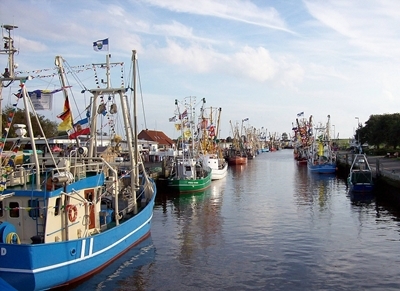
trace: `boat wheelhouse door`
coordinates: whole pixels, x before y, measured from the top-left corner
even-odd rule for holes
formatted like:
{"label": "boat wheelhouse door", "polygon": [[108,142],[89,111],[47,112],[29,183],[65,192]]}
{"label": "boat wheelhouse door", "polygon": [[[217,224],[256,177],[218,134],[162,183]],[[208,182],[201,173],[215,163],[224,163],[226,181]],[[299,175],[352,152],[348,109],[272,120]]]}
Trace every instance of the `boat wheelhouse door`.
{"label": "boat wheelhouse door", "polygon": [[91,229],[95,228],[95,221],[96,223],[95,216],[95,206],[94,204],[96,200],[95,194],[95,190],[93,189],[89,189],[84,191],[84,196],[87,201],[90,202],[90,203],[88,207],[90,225],[89,223],[89,229]]}

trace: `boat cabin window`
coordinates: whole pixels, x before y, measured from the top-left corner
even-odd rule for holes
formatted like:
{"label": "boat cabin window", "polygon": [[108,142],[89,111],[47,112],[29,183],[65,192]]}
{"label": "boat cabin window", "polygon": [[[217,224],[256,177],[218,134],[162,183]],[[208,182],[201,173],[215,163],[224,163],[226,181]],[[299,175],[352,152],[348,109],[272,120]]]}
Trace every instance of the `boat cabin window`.
{"label": "boat cabin window", "polygon": [[28,205],[31,209],[29,211],[29,216],[35,218],[39,217],[39,201],[37,200],[28,200]]}
{"label": "boat cabin window", "polygon": [[191,171],[191,167],[190,166],[186,166],[186,171],[189,172]]}
{"label": "boat cabin window", "polygon": [[19,217],[19,203],[17,202],[11,202],[9,203],[10,213],[10,217]]}
{"label": "boat cabin window", "polygon": [[56,203],[54,213],[55,216],[59,215],[60,211],[61,203],[61,198],[57,198],[56,201]]}

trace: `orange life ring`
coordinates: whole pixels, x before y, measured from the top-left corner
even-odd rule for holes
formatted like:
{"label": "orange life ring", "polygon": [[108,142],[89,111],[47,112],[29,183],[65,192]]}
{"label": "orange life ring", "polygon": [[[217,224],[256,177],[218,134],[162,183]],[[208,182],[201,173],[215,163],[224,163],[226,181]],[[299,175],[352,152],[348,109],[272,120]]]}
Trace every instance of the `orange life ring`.
{"label": "orange life ring", "polygon": [[75,222],[75,221],[77,218],[78,213],[77,208],[75,205],[72,205],[70,204],[66,206],[66,210],[68,213],[68,217],[70,222]]}

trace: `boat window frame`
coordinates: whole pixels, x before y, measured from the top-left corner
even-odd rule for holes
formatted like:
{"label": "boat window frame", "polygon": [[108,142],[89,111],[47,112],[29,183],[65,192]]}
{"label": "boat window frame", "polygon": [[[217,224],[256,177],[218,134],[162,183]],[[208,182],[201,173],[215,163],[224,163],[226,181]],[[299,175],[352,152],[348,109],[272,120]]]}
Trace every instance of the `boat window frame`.
{"label": "boat window frame", "polygon": [[61,197],[57,197],[59,198],[56,198],[54,210],[54,216],[58,216],[61,212],[60,209],[61,211],[61,201],[62,203]]}
{"label": "boat window frame", "polygon": [[[10,201],[8,206],[9,206],[10,211],[9,216],[12,218],[19,218],[20,216],[19,206],[19,202],[14,201]],[[16,204],[16,206],[13,205]]]}

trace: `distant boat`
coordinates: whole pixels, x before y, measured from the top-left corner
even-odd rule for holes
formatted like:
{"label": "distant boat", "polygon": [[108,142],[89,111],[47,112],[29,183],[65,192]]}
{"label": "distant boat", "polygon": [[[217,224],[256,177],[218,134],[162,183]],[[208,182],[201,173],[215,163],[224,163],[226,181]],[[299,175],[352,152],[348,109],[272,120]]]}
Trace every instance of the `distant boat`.
{"label": "distant boat", "polygon": [[198,136],[199,142],[199,147],[197,150],[199,156],[199,160],[204,168],[211,168],[211,180],[218,180],[222,179],[227,176],[228,168],[228,162],[224,159],[221,147],[220,147],[218,142],[219,124],[221,112],[221,108],[204,108],[202,107],[198,125],[200,128]]}
{"label": "distant boat", "polygon": [[235,127],[232,126],[232,122],[230,120],[232,131],[234,135],[231,147],[227,150],[227,154],[226,159],[227,160],[229,165],[242,165],[247,164],[248,158],[244,144],[244,142],[243,138],[240,133],[238,124],[237,123]]}
{"label": "distant boat", "polygon": [[321,125],[316,127],[315,128],[315,132],[313,136],[313,140],[309,148],[307,166],[310,172],[321,174],[331,174],[336,172],[336,157],[333,151],[330,136],[330,115],[328,115],[328,120],[325,127]]}
{"label": "distant boat", "polygon": [[245,155],[244,157],[239,155],[232,155],[228,157],[228,161],[229,165],[243,165],[247,164],[247,158]]}
{"label": "distant boat", "polygon": [[310,116],[309,121],[305,118],[300,119],[296,117],[296,126],[292,124],[292,128],[294,132],[293,143],[293,150],[294,158],[297,162],[297,164],[302,165],[307,165],[308,155],[309,148],[313,139],[313,134],[311,126],[312,126],[312,116]]}
{"label": "distant boat", "polygon": [[[26,124],[11,124],[16,130],[18,138],[6,138],[1,146],[1,150],[6,143],[18,141],[18,145],[28,144],[33,148],[28,160],[17,167],[1,166],[0,197],[0,285],[8,284],[0,290],[44,290],[60,287],[68,287],[98,272],[150,235],[150,231],[156,190],[155,183],[147,177],[142,163],[137,160],[137,139],[133,137],[133,128],[137,126],[129,120],[128,110],[121,110],[126,131],[130,157],[130,167],[125,175],[120,175],[119,164],[96,155],[94,149],[95,138],[91,138],[88,148],[79,146],[62,156],[54,156],[48,144],[46,149],[49,156],[44,158],[38,153],[35,142],[38,138],[34,134],[30,115],[37,112],[30,106],[25,106]],[[9,55],[11,74],[5,78],[0,77],[1,86],[18,81],[20,88],[18,99],[26,105],[32,102],[27,90],[28,77],[16,76],[13,71],[13,55],[16,51],[10,33],[16,26],[2,25],[9,35],[4,38],[5,50]],[[112,88],[108,87],[89,90],[92,95],[92,116],[94,121],[97,110],[96,103],[103,94],[118,97],[124,109],[127,99],[125,87]],[[55,58],[62,79],[64,75],[61,56]],[[65,113],[70,116],[69,121],[73,121],[69,106],[68,98],[64,98],[67,106]],[[95,122],[90,122],[90,131],[96,133]],[[76,134],[83,130],[83,125],[72,130]],[[107,64],[103,64],[105,69],[111,68],[107,55]],[[137,59],[135,50],[131,59]],[[141,176],[137,169],[143,169]],[[12,99],[13,95],[2,100]]]}
{"label": "distant boat", "polygon": [[[181,135],[178,148],[181,148],[181,155],[175,158],[170,175],[166,178],[166,185],[169,190],[177,194],[185,194],[204,191],[206,189],[211,186],[211,168],[203,165],[199,158],[198,154],[196,150],[198,146],[196,143],[192,126],[195,120],[194,111],[195,97],[192,96],[185,98],[184,102],[179,102],[175,100],[177,118],[173,118],[176,120],[175,127],[181,131]],[[205,102],[204,97],[203,99],[203,105]]]}
{"label": "distant boat", "polygon": [[358,193],[369,193],[373,191],[374,185],[371,168],[365,155],[366,154],[356,154],[352,163],[348,177],[347,181],[349,188],[349,192]]}

